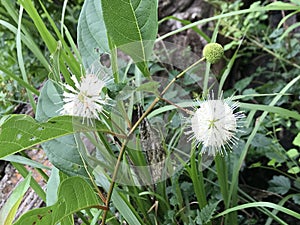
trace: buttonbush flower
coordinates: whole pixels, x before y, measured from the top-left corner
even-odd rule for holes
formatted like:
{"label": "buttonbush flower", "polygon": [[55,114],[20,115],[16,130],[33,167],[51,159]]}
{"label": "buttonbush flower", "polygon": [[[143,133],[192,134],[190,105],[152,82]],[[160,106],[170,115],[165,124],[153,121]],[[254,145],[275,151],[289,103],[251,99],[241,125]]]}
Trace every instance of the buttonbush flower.
{"label": "buttonbush flower", "polygon": [[103,106],[107,104],[109,97],[102,93],[103,88],[107,85],[107,79],[100,79],[97,74],[89,73],[81,78],[79,83],[74,75],[70,76],[76,86],[74,88],[68,84],[63,84],[65,90],[63,94],[63,100],[64,104],[62,109],[60,110],[60,114],[65,115],[70,115],[74,116],[83,117],[83,119],[88,119],[88,123],[92,119],[99,119],[99,114],[104,114]]}
{"label": "buttonbush flower", "polygon": [[199,103],[199,108],[195,109],[195,111],[190,119],[189,123],[191,127],[191,131],[187,132],[191,134],[190,139],[194,139],[197,145],[202,144],[202,153],[208,152],[206,153],[209,155],[215,156],[219,152],[222,156],[226,151],[226,145],[231,150],[233,146],[237,141],[236,133],[239,127],[238,120],[244,117],[244,113],[238,112],[234,113],[235,109],[238,107],[238,103],[234,103],[229,99],[222,99],[222,94],[217,100],[211,99],[208,95],[208,99]]}

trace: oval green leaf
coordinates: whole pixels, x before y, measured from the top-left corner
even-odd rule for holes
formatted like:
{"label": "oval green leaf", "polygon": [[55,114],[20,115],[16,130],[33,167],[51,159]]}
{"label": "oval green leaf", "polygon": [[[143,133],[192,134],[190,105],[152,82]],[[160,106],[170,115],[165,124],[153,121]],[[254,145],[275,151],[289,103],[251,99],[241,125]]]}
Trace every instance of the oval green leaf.
{"label": "oval green leaf", "polygon": [[[80,155],[78,151],[77,145],[75,139],[73,135],[69,135],[61,137],[56,138],[56,137],[51,138],[48,142],[43,143],[42,146],[46,153],[49,159],[52,164],[63,172],[69,175],[80,175],[88,177],[86,172]],[[44,121],[48,119],[58,115],[58,111],[63,107],[63,101],[61,97],[63,91],[61,87],[49,79],[42,88],[38,102],[36,116],[37,121]],[[70,119],[70,125],[64,124],[59,125],[64,128],[68,127],[69,131],[73,131],[68,134],[73,134],[75,130],[74,127],[74,120]],[[51,135],[51,131],[47,133]]]}
{"label": "oval green leaf", "polygon": [[93,64],[94,61],[98,59],[99,61],[99,54],[109,52],[108,40],[107,39],[106,28],[104,23],[101,4],[99,0],[85,0],[84,4],[79,18],[77,31],[78,41],[77,39],[78,44],[78,48],[81,55],[84,66],[86,69]]}
{"label": "oval green leaf", "polygon": [[32,224],[39,225],[51,225],[56,224],[74,213],[83,209],[95,207],[100,207],[100,202],[91,186],[83,178],[77,177],[70,177],[62,182],[59,188],[58,195],[58,201],[54,205],[47,207],[32,210],[24,214],[14,225]]}
{"label": "oval green leaf", "polygon": [[157,11],[158,4],[157,0],[102,0],[102,4],[103,16],[107,31],[108,36],[116,46],[126,53],[131,56],[134,61],[145,76],[150,75],[146,62],[149,56],[151,55],[154,42],[156,38],[158,28]]}

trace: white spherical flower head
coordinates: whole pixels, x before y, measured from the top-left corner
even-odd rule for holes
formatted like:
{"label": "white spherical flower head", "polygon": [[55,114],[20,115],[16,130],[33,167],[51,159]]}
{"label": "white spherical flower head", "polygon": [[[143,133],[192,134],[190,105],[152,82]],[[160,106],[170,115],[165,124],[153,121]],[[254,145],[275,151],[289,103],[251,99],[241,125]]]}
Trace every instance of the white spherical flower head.
{"label": "white spherical flower head", "polygon": [[230,101],[220,99],[214,100],[209,99],[200,103],[200,108],[196,109],[190,121],[191,125],[191,131],[192,135],[191,138],[196,140],[196,144],[202,143],[202,153],[207,152],[208,156],[209,155],[215,156],[219,152],[222,156],[225,151],[225,146],[229,146],[230,150],[235,143],[236,143],[237,139],[235,135],[238,128],[238,124],[237,120],[245,116],[241,113],[234,113],[234,110],[238,107],[237,102],[230,105]]}
{"label": "white spherical flower head", "polygon": [[99,119],[99,114],[104,112],[103,105],[107,104],[108,97],[101,95],[102,90],[106,85],[106,81],[101,79],[95,74],[87,74],[86,76],[82,77],[80,83],[79,83],[74,75],[70,76],[75,85],[75,89],[71,86],[67,84],[63,84],[66,90],[63,94],[63,99],[64,105],[59,114],[65,115],[69,115],[81,117],[89,119],[89,120],[94,119]]}

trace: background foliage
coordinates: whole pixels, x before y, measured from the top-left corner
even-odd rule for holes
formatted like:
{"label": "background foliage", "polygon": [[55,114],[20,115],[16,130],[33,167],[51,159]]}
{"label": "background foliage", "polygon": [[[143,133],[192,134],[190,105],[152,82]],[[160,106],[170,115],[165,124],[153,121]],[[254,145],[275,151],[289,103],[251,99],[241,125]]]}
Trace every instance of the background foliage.
{"label": "background foliage", "polygon": [[[299,220],[300,188],[299,167],[300,127],[300,84],[299,1],[281,2],[255,2],[251,5],[239,0],[232,2],[208,1],[214,8],[213,16],[195,21],[189,21],[174,17],[167,17],[157,21],[157,1],[109,1],[105,0],[67,1],[36,1],[28,0],[10,1],[2,0],[0,7],[1,52],[0,57],[0,117],[0,159],[15,162],[18,152],[24,156],[24,151],[40,143],[55,167],[51,168],[51,174],[47,184],[47,191],[42,190],[30,175],[16,188],[0,214],[0,223],[12,225],[14,216],[22,197],[30,185],[46,203],[46,207],[28,211],[13,224],[74,224],[74,214],[86,224],[96,224],[104,217],[103,212],[107,212],[107,223],[120,224],[125,221],[129,224],[271,224],[273,220],[280,224],[291,224]],[[101,144],[96,145],[102,154],[110,154],[115,160],[122,150],[110,140],[113,124],[110,118],[105,118],[93,128],[80,126],[80,121],[74,126],[75,120],[67,116],[58,116],[57,110],[61,107],[61,81],[74,85],[70,77],[70,72],[79,78],[95,60],[100,60],[103,54],[111,54],[111,67],[105,71],[114,79],[107,91],[112,99],[118,96],[129,106],[125,114],[131,122],[134,109],[132,96],[138,93],[153,93],[143,99],[144,107],[149,106],[158,92],[158,84],[153,81],[142,85],[141,81],[148,81],[150,76],[165,69],[162,65],[150,64],[147,60],[152,51],[154,43],[193,28],[198,36],[207,41],[223,43],[226,53],[216,76],[225,96],[235,95],[246,115],[245,126],[235,150],[225,157],[217,157],[212,165],[205,171],[200,171],[201,155],[198,148],[191,153],[189,161],[169,179],[152,187],[128,186],[120,184],[113,185],[115,181],[104,174],[108,172],[98,166],[90,162],[90,155],[86,155],[84,144],[80,142],[76,133],[88,130],[98,135]],[[183,128],[179,126],[179,119],[173,111],[167,109],[168,114],[167,133],[172,134],[165,138],[165,149],[173,137],[183,133]],[[157,37],[159,24],[174,19],[181,23],[180,28]],[[202,91],[187,79],[183,79],[181,84],[191,97],[200,97]],[[117,47],[133,59],[119,71]],[[170,80],[180,72],[175,69],[161,74]],[[13,165],[21,172],[28,162],[24,159]],[[152,115],[159,114],[167,104],[159,102]],[[216,66],[204,65],[203,73],[210,75]],[[32,110],[31,115],[10,115],[14,113],[24,113],[24,106]],[[146,163],[138,160],[139,155],[126,154],[135,163]],[[184,95],[180,91],[172,89],[167,97]],[[196,26],[212,23],[207,30],[202,30]],[[157,116],[151,122],[159,124],[161,117]],[[138,84],[130,89],[122,88],[131,85],[133,81]],[[106,191],[107,200],[101,193]],[[273,19],[280,14],[277,22]]]}

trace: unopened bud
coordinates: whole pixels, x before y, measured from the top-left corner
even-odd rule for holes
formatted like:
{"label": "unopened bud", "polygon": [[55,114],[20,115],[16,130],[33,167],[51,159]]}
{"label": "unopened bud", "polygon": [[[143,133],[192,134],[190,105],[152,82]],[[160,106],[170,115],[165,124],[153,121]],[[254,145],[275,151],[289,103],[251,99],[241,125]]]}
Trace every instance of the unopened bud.
{"label": "unopened bud", "polygon": [[216,43],[210,43],[206,45],[203,50],[203,55],[207,61],[208,62],[212,64],[216,63],[217,62],[223,57],[224,51],[223,47],[220,44]]}

